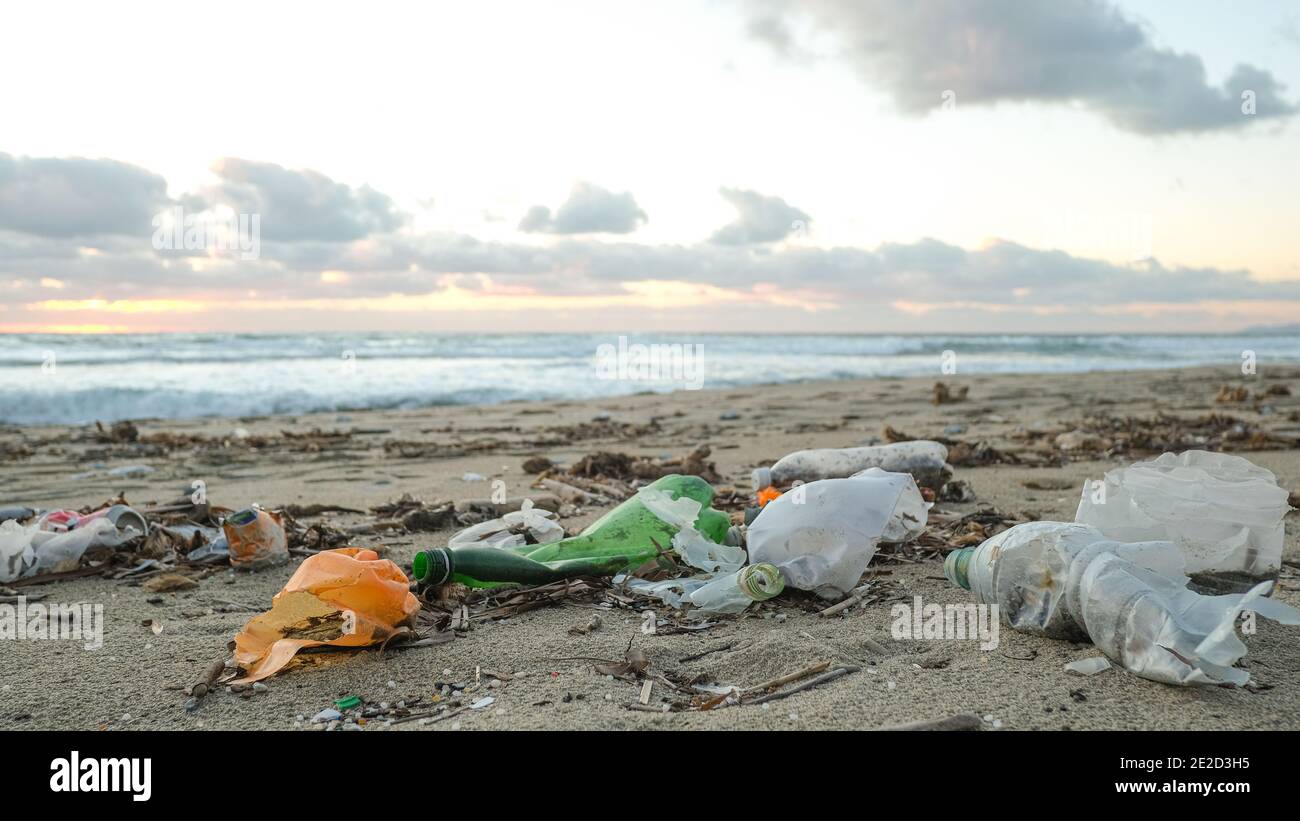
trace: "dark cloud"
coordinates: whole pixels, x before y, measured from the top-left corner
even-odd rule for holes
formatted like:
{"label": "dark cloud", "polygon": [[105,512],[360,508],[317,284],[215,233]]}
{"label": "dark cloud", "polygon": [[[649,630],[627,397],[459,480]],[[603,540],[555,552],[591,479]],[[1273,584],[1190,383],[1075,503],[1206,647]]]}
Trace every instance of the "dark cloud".
{"label": "dark cloud", "polygon": [[212,205],[225,204],[239,213],[260,214],[262,235],[266,241],[305,241],[344,242],[394,230],[403,224],[404,218],[390,197],[365,185],[355,189],[313,170],[291,170],[276,164],[225,157],[214,164],[213,171],[222,179],[218,185],[201,193],[202,200]]}
{"label": "dark cloud", "polygon": [[[836,42],[869,83],[888,92],[901,112],[919,116],[942,105],[945,90],[954,92],[957,106],[1029,101],[1084,104],[1121,128],[1144,135],[1243,128],[1254,121],[1289,116],[1298,108],[1284,98],[1284,89],[1268,71],[1240,64],[1220,86],[1209,83],[1201,57],[1156,47],[1145,29],[1102,0],[1054,0],[1042,3],[1013,0],[806,0],[798,3],[769,0],[754,3],[750,33],[785,54],[795,50],[787,17],[809,22]],[[1243,114],[1243,93],[1253,92],[1255,114]]]}
{"label": "dark cloud", "polygon": [[811,220],[807,214],[776,196],[765,196],[754,191],[723,187],[719,193],[734,206],[738,214],[737,219],[714,233],[710,240],[715,244],[730,245],[744,245],[773,242],[783,239],[797,230],[806,230]]}
{"label": "dark cloud", "polygon": [[106,159],[16,157],[0,152],[0,228],[37,236],[66,238],[113,234],[133,234],[149,237],[152,217],[168,204],[165,179],[137,166]]}
{"label": "dark cloud", "polygon": [[598,233],[624,234],[633,232],[648,219],[630,192],[616,193],[587,182],[579,182],[574,185],[569,197],[553,215],[547,206],[537,205],[528,211],[519,225],[519,230],[532,233],[547,233],[568,235]]}

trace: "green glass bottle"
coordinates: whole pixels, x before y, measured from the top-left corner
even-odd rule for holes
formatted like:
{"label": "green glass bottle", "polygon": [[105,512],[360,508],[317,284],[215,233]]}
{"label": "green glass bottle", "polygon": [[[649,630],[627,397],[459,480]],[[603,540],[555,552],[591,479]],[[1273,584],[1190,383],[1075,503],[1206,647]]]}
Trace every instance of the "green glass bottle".
{"label": "green glass bottle", "polygon": [[[489,587],[504,583],[542,584],[578,575],[611,575],[638,567],[658,555],[660,549],[668,550],[680,527],[663,519],[645,505],[642,495],[638,494],[620,504],[583,530],[580,534],[545,545],[526,545],[513,548],[461,547],[422,551],[413,560],[413,574],[420,583],[435,584],[450,580],[474,587]],[[664,492],[673,500],[685,497],[699,502],[702,507],[693,525],[704,537],[722,544],[731,525],[728,515],[709,507],[714,495],[712,487],[700,477],[673,474],[654,481],[647,487]]]}

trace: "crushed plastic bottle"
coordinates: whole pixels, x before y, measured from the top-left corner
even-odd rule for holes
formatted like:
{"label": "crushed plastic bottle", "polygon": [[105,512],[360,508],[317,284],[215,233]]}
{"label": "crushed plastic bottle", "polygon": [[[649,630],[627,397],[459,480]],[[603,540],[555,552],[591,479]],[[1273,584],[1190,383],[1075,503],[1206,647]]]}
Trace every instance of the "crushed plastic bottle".
{"label": "crushed plastic bottle", "polygon": [[754,602],[767,600],[781,593],[785,585],[780,572],[774,565],[759,563],[725,573],[709,574],[651,582],[633,577],[615,577],[614,582],[625,586],[628,590],[657,598],[678,610],[688,603],[702,612],[733,614],[741,612]]}
{"label": "crushed plastic bottle", "polygon": [[221,523],[227,540],[231,565],[237,569],[258,570],[288,562],[290,557],[287,545],[287,537],[279,514],[255,508],[247,508],[229,516]]}
{"label": "crushed plastic bottle", "polygon": [[780,571],[771,564],[757,563],[712,579],[689,594],[689,601],[696,608],[704,612],[733,614],[741,612],[754,602],[767,600],[781,593],[785,586]]}
{"label": "crushed plastic bottle", "polygon": [[1300,610],[1265,597],[1273,584],[1265,580],[1245,594],[1205,596],[1187,588],[1190,579],[1184,574],[1184,555],[1179,546],[1169,541],[1114,542],[1088,524],[1057,522],[1033,522],[1015,526],[974,547],[954,551],[945,559],[945,575],[954,583],[973,592],[982,604],[998,605],[1000,620],[1018,631],[1069,640],[1088,639],[1114,663],[1144,678],[1171,684],[1245,684],[1250,673],[1234,666],[1247,652],[1234,630],[1238,616],[1248,610],[1284,624],[1300,624]]}
{"label": "crushed plastic bottle", "polygon": [[816,449],[799,451],[786,455],[770,467],[754,469],[752,477],[756,491],[773,486],[784,487],[796,481],[809,482],[827,479],[846,478],[870,468],[878,468],[886,472],[911,474],[919,486],[938,490],[951,477],[952,469],[946,464],[947,448],[940,443],[926,440],[917,440],[886,445],[836,449]]}
{"label": "crushed plastic bottle", "polygon": [[1186,571],[1201,588],[1238,591],[1279,574],[1284,537],[1283,519],[1289,509],[1287,491],[1277,485],[1275,474],[1235,455],[1194,450],[1178,454],[1166,453],[1157,458],[1107,472],[1101,485],[1087,482],[1074,520],[1094,526],[1109,538],[1120,541],[1167,540],[1179,545],[1186,558]]}
{"label": "crushed plastic bottle", "polygon": [[901,541],[924,530],[927,517],[926,505],[912,476],[905,473],[890,473],[874,467],[847,478],[819,480],[801,486],[768,503],[747,530],[747,545],[752,562],[767,562],[779,568],[787,586],[816,592],[825,598],[839,598],[857,586],[881,539],[888,533],[892,541]]}

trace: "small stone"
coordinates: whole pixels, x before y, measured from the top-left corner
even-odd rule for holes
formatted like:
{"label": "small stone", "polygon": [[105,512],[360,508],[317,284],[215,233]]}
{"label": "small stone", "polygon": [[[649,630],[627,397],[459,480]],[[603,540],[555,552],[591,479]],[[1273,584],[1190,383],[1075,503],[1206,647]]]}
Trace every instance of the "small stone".
{"label": "small stone", "polygon": [[253,691],[260,693],[264,693],[269,691],[269,687],[261,681],[253,682]]}
{"label": "small stone", "polygon": [[498,689],[502,686],[502,682],[498,679],[493,678],[488,684],[489,688],[494,689]]}
{"label": "small stone", "polygon": [[397,687],[397,683],[393,680],[389,680],[387,683],[387,687],[390,689],[394,689]]}

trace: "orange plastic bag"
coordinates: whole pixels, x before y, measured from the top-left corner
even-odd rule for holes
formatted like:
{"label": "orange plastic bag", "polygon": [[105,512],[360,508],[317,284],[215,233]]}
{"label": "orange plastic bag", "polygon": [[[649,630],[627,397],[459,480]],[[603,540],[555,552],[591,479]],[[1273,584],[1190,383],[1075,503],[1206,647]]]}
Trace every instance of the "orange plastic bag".
{"label": "orange plastic bag", "polygon": [[322,645],[360,647],[382,642],[404,626],[413,625],[421,603],[409,590],[409,580],[394,562],[380,558],[372,549],[342,548],[324,551],[306,559],[273,600],[272,609],[251,619],[236,637],[235,660],[247,674],[235,683],[253,682],[272,675],[287,665],[301,648]]}

